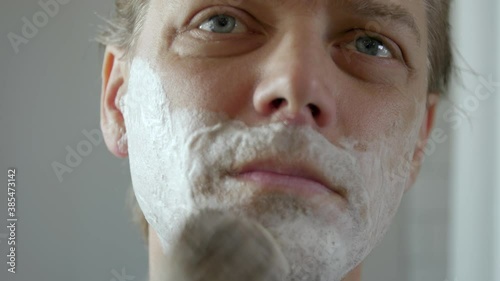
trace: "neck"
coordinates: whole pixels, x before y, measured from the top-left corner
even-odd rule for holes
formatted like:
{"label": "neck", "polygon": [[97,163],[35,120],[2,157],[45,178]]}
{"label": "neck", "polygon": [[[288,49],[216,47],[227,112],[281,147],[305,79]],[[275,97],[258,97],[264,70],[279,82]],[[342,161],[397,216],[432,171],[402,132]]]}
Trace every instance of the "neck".
{"label": "neck", "polygon": [[360,264],[349,273],[342,281],[361,281],[362,265],[363,264]]}

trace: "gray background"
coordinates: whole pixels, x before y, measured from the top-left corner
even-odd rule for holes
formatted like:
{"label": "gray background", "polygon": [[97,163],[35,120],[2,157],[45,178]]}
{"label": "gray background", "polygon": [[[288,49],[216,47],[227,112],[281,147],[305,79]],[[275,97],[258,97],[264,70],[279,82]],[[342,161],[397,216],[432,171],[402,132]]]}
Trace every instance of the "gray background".
{"label": "gray background", "polygon": [[[103,23],[96,14],[107,16],[111,13],[112,1],[93,0],[81,1],[74,0],[60,7],[60,11],[25,44],[21,44],[17,54],[6,37],[9,32],[20,34],[23,25],[22,17],[32,18],[35,13],[42,10],[37,1],[3,1],[0,5],[0,135],[0,266],[0,280],[36,280],[41,281],[83,280],[122,281],[117,276],[124,272],[135,280],[144,280],[147,274],[147,252],[142,242],[138,228],[131,223],[125,204],[125,194],[131,181],[127,161],[114,158],[107,150],[103,142],[92,146],[89,155],[82,158],[81,163],[59,181],[51,165],[55,162],[66,164],[67,147],[73,150],[87,140],[81,131],[99,129],[100,77],[101,57],[102,53],[92,39],[98,24]],[[463,280],[449,277],[449,244],[448,237],[450,225],[450,162],[452,142],[450,136],[447,141],[437,146],[436,152],[428,156],[417,183],[404,198],[395,222],[381,245],[372,252],[365,263],[364,281],[433,280]],[[17,273],[13,275],[6,272],[7,243],[5,237],[6,231],[6,194],[7,170],[10,166],[17,168]],[[448,136],[453,134],[441,114],[451,106],[449,102],[442,102],[435,127],[443,128]]]}

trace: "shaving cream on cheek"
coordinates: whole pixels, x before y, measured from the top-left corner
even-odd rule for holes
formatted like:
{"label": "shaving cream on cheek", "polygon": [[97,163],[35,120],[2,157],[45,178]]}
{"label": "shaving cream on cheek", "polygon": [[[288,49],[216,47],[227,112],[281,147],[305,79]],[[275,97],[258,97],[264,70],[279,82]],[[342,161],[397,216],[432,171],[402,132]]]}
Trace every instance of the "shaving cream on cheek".
{"label": "shaving cream on cheek", "polygon": [[[355,140],[344,141],[343,146],[351,150],[356,157],[359,169],[363,175],[364,179],[371,182],[364,182],[365,186],[371,186],[365,190],[369,193],[366,196],[370,198],[370,205],[367,210],[368,221],[371,225],[365,229],[370,231],[366,236],[371,236],[375,244],[381,241],[388,229],[396,213],[409,180],[412,167],[411,167],[421,122],[425,113],[425,106],[417,100],[413,100],[414,103],[409,106],[415,109],[421,107],[421,110],[416,110],[417,114],[409,123],[405,123],[402,116],[396,119],[389,133],[382,135],[369,144],[361,143]],[[355,147],[363,147],[365,152],[359,152]]]}
{"label": "shaving cream on cheek", "polygon": [[[123,112],[127,133],[128,148],[134,192],[147,221],[158,234],[165,255],[169,255],[182,227],[189,216],[207,208],[227,211],[254,219],[262,224],[275,237],[290,265],[290,277],[286,280],[340,280],[351,270],[362,261],[380,239],[392,218],[392,213],[402,197],[391,192],[397,189],[389,178],[390,173],[379,173],[386,165],[387,154],[381,149],[361,154],[354,149],[354,142],[346,140],[342,148],[334,146],[322,135],[308,127],[291,127],[278,123],[257,127],[249,127],[242,122],[229,119],[221,114],[200,110],[172,108],[167,96],[185,93],[167,93],[164,81],[168,81],[168,77],[161,77],[142,59],[134,59],[131,66],[128,92],[123,99]],[[312,197],[306,200],[289,194],[257,192],[257,187],[236,178],[233,173],[244,164],[257,160],[264,160],[270,158],[289,163],[306,162],[321,168],[330,183],[344,188],[347,194],[344,201],[333,195]],[[374,146],[382,148],[383,142]]]}

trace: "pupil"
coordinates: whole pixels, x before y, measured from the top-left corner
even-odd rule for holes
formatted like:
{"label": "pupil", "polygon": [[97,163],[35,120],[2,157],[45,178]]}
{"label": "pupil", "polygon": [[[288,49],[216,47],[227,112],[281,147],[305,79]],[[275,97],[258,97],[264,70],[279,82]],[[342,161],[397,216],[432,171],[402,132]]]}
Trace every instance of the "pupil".
{"label": "pupil", "polygon": [[225,27],[228,23],[228,19],[226,17],[220,16],[219,16],[217,20],[219,25],[223,27]]}
{"label": "pupil", "polygon": [[375,45],[376,43],[370,39],[365,39],[364,42],[365,48],[370,49],[374,47],[375,47]]}
{"label": "pupil", "polygon": [[360,50],[361,51],[373,56],[377,55],[377,54],[379,50],[379,45],[381,44],[378,40],[371,38],[366,37],[358,39],[358,47]]}

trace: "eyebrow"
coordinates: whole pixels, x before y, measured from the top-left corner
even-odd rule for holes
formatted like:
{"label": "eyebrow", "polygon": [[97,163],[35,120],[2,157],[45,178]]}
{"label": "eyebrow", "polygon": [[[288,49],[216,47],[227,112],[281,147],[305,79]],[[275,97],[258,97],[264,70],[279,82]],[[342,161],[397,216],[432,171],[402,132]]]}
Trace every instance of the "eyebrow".
{"label": "eyebrow", "polygon": [[365,17],[374,18],[387,18],[391,21],[396,22],[401,25],[406,26],[414,35],[419,43],[421,39],[421,35],[414,16],[407,9],[400,5],[392,3],[381,3],[376,1],[370,0],[359,1],[355,0],[356,1],[347,1],[349,6],[355,11],[355,13]]}
{"label": "eyebrow", "polygon": [[331,2],[337,6],[351,10],[356,15],[375,20],[384,18],[403,26],[404,26],[410,30],[416,38],[418,43],[420,44],[421,38],[421,34],[413,14],[406,8],[401,5],[393,3],[385,3],[375,0],[266,0],[274,4],[278,7],[286,5],[302,5],[306,7],[314,6],[319,2],[323,2],[325,5]]}

